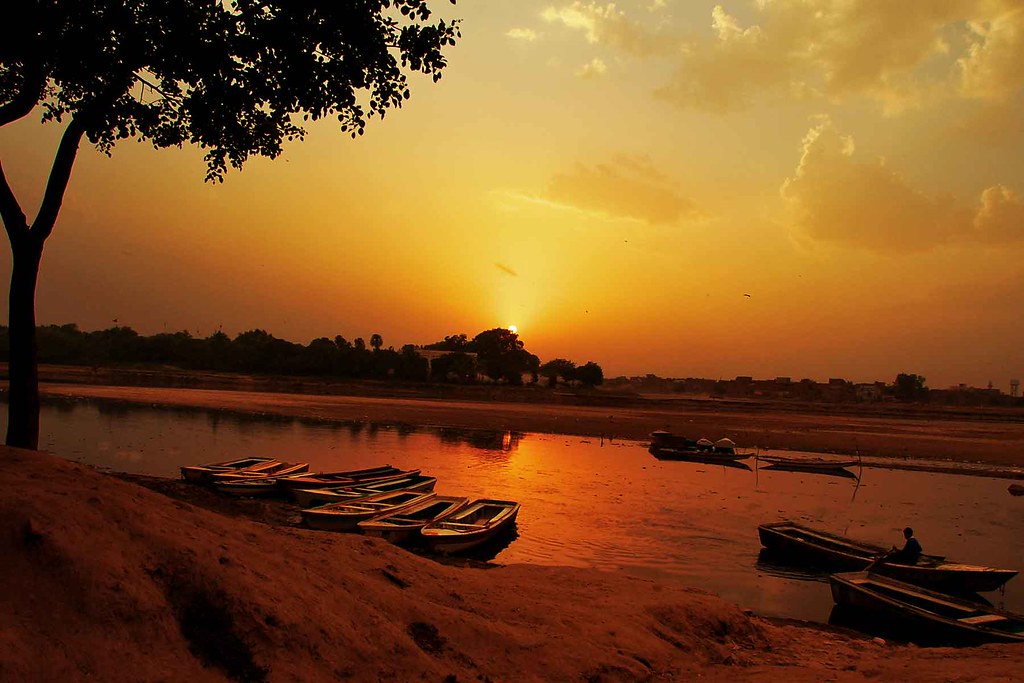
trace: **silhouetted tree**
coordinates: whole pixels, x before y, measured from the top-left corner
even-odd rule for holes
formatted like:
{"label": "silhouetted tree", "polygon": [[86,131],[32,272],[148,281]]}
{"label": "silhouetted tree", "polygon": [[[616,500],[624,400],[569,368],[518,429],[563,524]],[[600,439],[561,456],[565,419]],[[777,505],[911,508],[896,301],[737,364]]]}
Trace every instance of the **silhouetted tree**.
{"label": "silhouetted tree", "polygon": [[591,361],[575,369],[575,377],[582,385],[591,387],[600,385],[604,382],[603,369],[596,363]]}
{"label": "silhouetted tree", "polygon": [[446,336],[443,340],[435,343],[422,347],[429,350],[439,350],[455,352],[462,352],[466,350],[469,344],[468,338],[466,334],[459,334]]}
{"label": "silhouetted tree", "polygon": [[575,379],[576,366],[574,362],[564,359],[559,358],[547,362],[540,366],[538,370],[540,375],[547,378],[549,386],[555,387],[560,377],[564,383]]}
{"label": "silhouetted tree", "polygon": [[366,350],[366,344],[363,338],[357,337],[353,343],[353,348],[357,351],[361,352]]}
{"label": "silhouetted tree", "polygon": [[383,340],[381,334],[372,334],[370,341],[370,345],[374,352],[378,352],[381,348],[383,344]]}
{"label": "silhouetted tree", "polygon": [[[428,361],[417,352],[415,346],[410,344],[402,347],[399,357],[399,366],[397,374],[400,378],[408,380],[425,381],[428,377],[428,373],[429,365]],[[388,353],[395,353],[390,349]]]}
{"label": "silhouetted tree", "polygon": [[19,120],[41,105],[42,121],[66,122],[36,218],[30,223],[0,168],[0,213],[13,253],[9,309],[9,416],[7,445],[37,448],[39,409],[34,293],[44,243],[53,230],[82,137],[108,155],[119,139],[147,140],[159,148],[192,143],[206,150],[207,180],[221,180],[229,167],[241,168],[250,155],[277,157],[285,140],[302,139],[306,133],[296,121],[337,116],[342,131],[362,135],[367,119],[400,105],[409,97],[406,70],[419,71],[438,81],[446,64],[442,51],[459,37],[457,22],[431,21],[426,0],[390,0],[386,2],[288,2],[281,0],[214,2],[207,0],[122,0],[60,1],[26,0],[4,12],[0,32],[0,127]]}
{"label": "silhouetted tree", "polygon": [[430,365],[432,379],[439,381],[449,381],[461,383],[471,382],[476,378],[477,366],[475,359],[466,353],[454,352],[434,358]]}
{"label": "silhouetted tree", "polygon": [[467,346],[467,350],[477,354],[479,370],[494,380],[503,380],[516,385],[522,384],[522,374],[527,373],[536,373],[540,365],[537,357],[527,351],[516,333],[504,328],[495,328],[479,333]]}
{"label": "silhouetted tree", "polygon": [[900,400],[909,401],[916,401],[926,396],[928,391],[925,385],[925,377],[915,374],[899,373],[894,382],[895,397]]}

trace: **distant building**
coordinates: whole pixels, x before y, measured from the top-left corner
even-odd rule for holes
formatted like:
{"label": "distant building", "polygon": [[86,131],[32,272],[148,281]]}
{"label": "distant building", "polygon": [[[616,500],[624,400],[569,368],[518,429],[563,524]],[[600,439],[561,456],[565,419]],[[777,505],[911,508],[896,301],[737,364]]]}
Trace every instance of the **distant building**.
{"label": "distant building", "polygon": [[873,383],[859,383],[854,386],[855,397],[859,401],[879,401],[883,399],[885,386],[883,382],[875,382]]}

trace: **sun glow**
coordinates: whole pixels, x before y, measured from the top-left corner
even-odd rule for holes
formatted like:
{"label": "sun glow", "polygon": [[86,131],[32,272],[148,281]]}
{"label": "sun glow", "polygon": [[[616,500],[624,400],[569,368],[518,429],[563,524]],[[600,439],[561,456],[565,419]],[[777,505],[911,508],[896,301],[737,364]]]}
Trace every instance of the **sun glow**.
{"label": "sun glow", "polygon": [[519,333],[518,332],[518,328],[516,325],[512,324],[513,325],[509,325],[507,329],[511,332],[515,334]]}

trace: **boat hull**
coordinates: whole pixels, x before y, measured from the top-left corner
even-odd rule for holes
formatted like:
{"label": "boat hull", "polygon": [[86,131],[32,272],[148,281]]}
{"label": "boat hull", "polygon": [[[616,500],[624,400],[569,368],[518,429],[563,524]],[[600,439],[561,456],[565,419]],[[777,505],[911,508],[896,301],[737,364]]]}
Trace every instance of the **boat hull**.
{"label": "boat hull", "polygon": [[289,480],[280,482],[280,487],[287,493],[294,489],[310,489],[359,485],[360,484],[383,481],[408,476],[413,476],[419,474],[419,470],[404,471],[392,466],[388,465],[380,467],[358,470],[308,474],[303,477],[296,477]]}
{"label": "boat hull", "polygon": [[902,633],[905,640],[923,645],[973,646],[988,643],[1024,643],[1024,617],[931,591],[887,577],[881,577],[864,572],[831,575],[830,582],[833,599],[837,605],[861,615],[867,615],[882,622],[887,630]]}
{"label": "boat hull", "polygon": [[873,563],[873,572],[905,582],[945,592],[962,594],[994,591],[1015,576],[1018,571],[946,562],[939,556],[922,556],[922,564],[906,565],[881,562],[874,565],[875,560],[888,550],[880,546],[832,534],[790,522],[780,522],[758,526],[758,532],[762,545],[777,558],[837,571],[861,571]]}
{"label": "boat hull", "polygon": [[296,489],[292,491],[292,495],[297,504],[307,508],[331,503],[349,501],[376,494],[399,490],[418,491],[432,491],[436,484],[436,478],[419,475],[412,477],[398,478],[352,486],[344,486],[315,489]]}
{"label": "boat hull", "polygon": [[332,531],[359,531],[358,523],[379,516],[395,513],[435,497],[433,492],[399,491],[369,496],[356,501],[332,504],[300,511],[306,525],[314,529]]}
{"label": "boat hull", "polygon": [[[484,499],[476,501],[442,521],[425,526],[421,533],[427,545],[432,551],[443,554],[453,554],[467,551],[482,545],[506,532],[515,522],[521,504],[511,501],[503,501]],[[482,511],[488,507],[501,508],[486,519],[480,519],[478,525],[476,510]]]}
{"label": "boat hull", "polygon": [[778,468],[813,472],[818,471],[829,471],[842,470],[848,467],[852,467],[857,464],[857,460],[835,460],[790,458],[774,456],[759,456],[758,461]]}
{"label": "boat hull", "polygon": [[274,458],[255,457],[197,465],[181,466],[180,471],[183,479],[192,483],[206,483],[212,480],[214,475],[223,473],[236,474],[243,472],[265,467],[277,462]]}
{"label": "boat hull", "polygon": [[426,525],[444,520],[470,503],[467,497],[435,496],[434,498],[396,513],[379,516],[359,523],[358,527],[365,535],[382,538],[396,544],[412,544],[422,540],[421,531]]}

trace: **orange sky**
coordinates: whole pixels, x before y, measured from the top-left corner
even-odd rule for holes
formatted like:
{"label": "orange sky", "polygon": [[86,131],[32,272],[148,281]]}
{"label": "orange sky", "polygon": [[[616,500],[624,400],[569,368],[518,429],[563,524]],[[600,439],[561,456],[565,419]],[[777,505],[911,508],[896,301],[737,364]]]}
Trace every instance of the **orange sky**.
{"label": "orange sky", "polygon": [[[124,323],[144,333],[185,329],[204,336],[220,328],[230,334],[257,327],[301,343],[317,336],[382,334],[386,344],[427,343],[449,334],[515,324],[530,350],[542,357],[598,361],[609,375],[845,377],[857,381],[890,380],[901,371],[923,373],[934,388],[961,382],[1002,387],[1024,374],[1021,303],[1024,287],[1024,8],[1018,0],[944,0],[899,3],[840,0],[553,2],[435,4],[438,12],[463,18],[463,37],[440,84],[414,80],[412,101],[354,141],[325,123],[275,161],[257,160],[219,185],[206,184],[199,150],[152,151],[146,144],[121,143],[110,159],[86,146],[79,157],[60,220],[45,250],[37,302],[40,323],[77,322],[86,330]],[[59,131],[34,117],[0,130],[0,156],[27,212],[36,204]]]}

